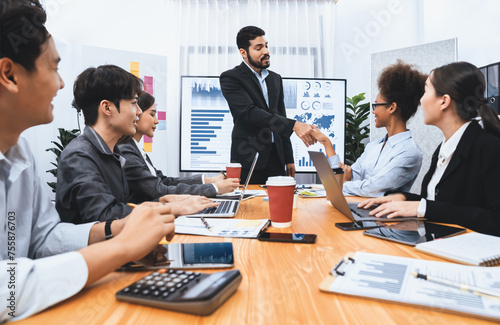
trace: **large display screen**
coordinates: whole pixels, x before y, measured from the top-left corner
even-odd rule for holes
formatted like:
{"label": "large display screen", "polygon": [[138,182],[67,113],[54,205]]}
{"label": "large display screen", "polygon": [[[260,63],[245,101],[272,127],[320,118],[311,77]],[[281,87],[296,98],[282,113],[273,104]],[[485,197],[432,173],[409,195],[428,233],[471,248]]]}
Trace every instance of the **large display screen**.
{"label": "large display screen", "polygon": [[[231,134],[233,126],[233,119],[227,103],[221,91],[218,77],[205,77],[181,76],[181,108],[180,167],[181,171],[196,172],[207,172],[224,170],[226,165],[230,160]],[[328,135],[342,161],[344,157],[345,137],[345,119],[346,79],[317,79],[283,78],[284,98],[287,117],[298,121],[315,125],[324,133]],[[307,148],[296,135],[292,134],[291,138],[296,170],[298,172],[316,172],[307,152],[308,150],[325,151],[321,143]]]}

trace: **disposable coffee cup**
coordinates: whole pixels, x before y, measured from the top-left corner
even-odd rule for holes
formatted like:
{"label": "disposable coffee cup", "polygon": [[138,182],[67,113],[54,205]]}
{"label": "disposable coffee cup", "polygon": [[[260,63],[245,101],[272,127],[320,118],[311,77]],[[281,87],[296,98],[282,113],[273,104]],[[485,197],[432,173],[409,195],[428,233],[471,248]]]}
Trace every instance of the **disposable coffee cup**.
{"label": "disposable coffee cup", "polygon": [[341,190],[343,190],[343,186],[344,170],[341,168],[332,168],[333,173],[334,171],[335,177],[339,186]]}
{"label": "disposable coffee cup", "polygon": [[269,177],[266,183],[269,199],[270,215],[271,223],[273,227],[283,228],[291,226],[293,206],[295,186],[296,184],[294,177],[275,176],[277,177]]}
{"label": "disposable coffee cup", "polygon": [[240,179],[241,177],[241,169],[242,167],[240,163],[230,163],[226,164],[226,176],[229,178],[236,178]]}

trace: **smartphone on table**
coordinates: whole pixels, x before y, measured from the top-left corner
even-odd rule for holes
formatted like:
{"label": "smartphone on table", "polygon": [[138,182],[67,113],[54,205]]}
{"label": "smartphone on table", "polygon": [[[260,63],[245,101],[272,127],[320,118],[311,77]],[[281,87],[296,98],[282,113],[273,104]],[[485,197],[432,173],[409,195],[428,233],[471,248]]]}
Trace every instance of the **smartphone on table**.
{"label": "smartphone on table", "polygon": [[315,234],[291,233],[280,233],[262,232],[258,235],[257,239],[260,241],[282,242],[291,243],[304,243],[311,244],[315,242],[317,235]]}

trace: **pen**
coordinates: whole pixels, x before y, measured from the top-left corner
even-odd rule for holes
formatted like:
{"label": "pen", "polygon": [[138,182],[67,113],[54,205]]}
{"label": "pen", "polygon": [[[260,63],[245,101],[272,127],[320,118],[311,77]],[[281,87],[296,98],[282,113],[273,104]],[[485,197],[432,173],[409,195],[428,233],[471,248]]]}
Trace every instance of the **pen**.
{"label": "pen", "polygon": [[472,286],[465,284],[458,283],[450,280],[438,278],[433,276],[429,276],[427,275],[414,272],[411,272],[411,275],[417,278],[423,279],[432,282],[440,284],[449,286],[460,289],[464,291],[467,291],[477,295],[500,298],[500,292],[493,291],[488,289],[479,288],[474,286]]}
{"label": "pen", "polygon": [[132,208],[135,208],[137,205],[133,203],[127,203],[128,206]]}
{"label": "pen", "polygon": [[223,172],[225,171],[220,171],[220,172],[223,176],[226,180],[227,179],[227,175]]}
{"label": "pen", "polygon": [[210,226],[206,220],[202,217],[200,217],[201,220],[204,224],[207,229],[211,232],[212,232],[212,230]]}

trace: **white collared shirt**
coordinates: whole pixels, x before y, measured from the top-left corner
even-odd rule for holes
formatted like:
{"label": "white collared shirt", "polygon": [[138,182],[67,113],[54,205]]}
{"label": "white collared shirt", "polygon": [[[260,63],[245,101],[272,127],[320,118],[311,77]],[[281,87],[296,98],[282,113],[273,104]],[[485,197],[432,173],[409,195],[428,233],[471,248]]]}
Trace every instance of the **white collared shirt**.
{"label": "white collared shirt", "polygon": [[[265,81],[266,77],[269,75],[269,71],[266,69],[261,69],[261,74],[257,73],[251,66],[245,62],[247,61],[243,61],[256,77],[259,82],[263,96],[265,100],[268,107],[269,107],[269,97],[268,92],[267,85]],[[271,132],[271,142],[275,143],[274,142],[274,134],[275,133]]]}
{"label": "white collared shirt", "polygon": [[[410,190],[420,169],[422,161],[422,153],[411,137],[411,131],[406,131],[394,135],[390,137],[385,141],[386,137],[370,142],[365,148],[363,153],[352,166],[352,179],[343,184],[343,191],[344,195],[352,195],[366,197],[379,197],[384,195],[388,190],[400,190],[405,192]],[[337,154],[328,158],[331,168],[338,168],[340,160]]]}
{"label": "white collared shirt", "polygon": [[471,122],[469,121],[459,128],[449,139],[442,142],[438,156],[438,159],[435,171],[431,179],[428,184],[427,189],[427,197],[421,199],[420,203],[417,210],[417,217],[424,217],[426,210],[426,199],[434,201],[435,199],[435,190],[451,160],[456,149],[465,131]]}
{"label": "white collared shirt", "polygon": [[141,154],[143,158],[146,163],[146,164],[152,175],[156,176],[157,175],[154,166],[151,165],[146,158],[147,155],[145,151],[140,145],[141,142],[138,142],[134,137],[134,142],[141,153]]}
{"label": "white collared shirt", "polygon": [[[0,253],[0,300],[5,303],[0,307],[0,323],[11,319],[6,303],[11,291],[7,286],[11,275],[6,271],[12,266],[7,263],[16,262],[16,308],[15,319],[25,318],[77,293],[86,283],[88,274],[87,265],[82,255],[76,252],[65,253],[87,247],[90,229],[94,223],[77,225],[61,222],[57,212],[47,193],[48,189],[41,181],[36,171],[35,161],[25,138],[20,137],[17,144],[12,147],[4,154],[0,153],[0,240],[2,249]],[[14,251],[7,249],[9,235],[15,239]],[[16,257],[13,262],[9,257]]]}
{"label": "white collared shirt", "polygon": [[428,185],[427,190],[427,200],[435,200],[435,190],[437,185],[441,179],[457,147],[459,142],[470,122],[470,120],[457,130],[447,141],[445,139],[443,142],[440,149],[436,168],[434,173]]}

